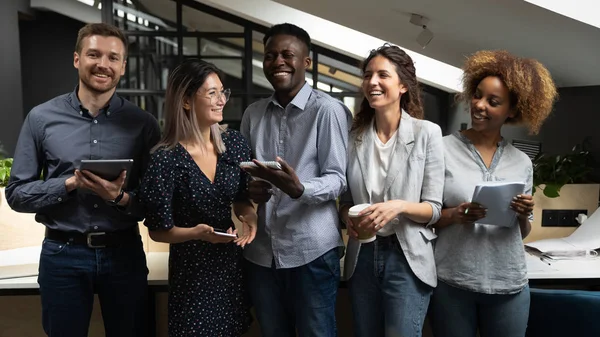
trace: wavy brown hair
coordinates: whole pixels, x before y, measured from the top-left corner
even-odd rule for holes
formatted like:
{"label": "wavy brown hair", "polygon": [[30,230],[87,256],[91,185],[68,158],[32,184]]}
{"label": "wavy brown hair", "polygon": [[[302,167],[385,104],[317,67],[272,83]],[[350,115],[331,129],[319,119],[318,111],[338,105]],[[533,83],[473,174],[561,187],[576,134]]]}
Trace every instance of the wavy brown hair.
{"label": "wavy brown hair", "polygon": [[[410,115],[415,118],[422,119],[424,115],[424,112],[421,100],[421,90],[417,80],[415,67],[412,58],[401,48],[387,43],[377,49],[371,50],[369,55],[362,63],[361,68],[363,75],[370,61],[377,56],[384,57],[394,64],[401,83],[406,86],[407,90],[401,97],[400,102],[400,108],[404,110]],[[374,117],[375,111],[370,105],[367,99],[363,97],[359,112],[355,115],[352,126],[351,131],[361,135],[370,124]]]}
{"label": "wavy brown hair", "polygon": [[464,101],[470,105],[470,100],[475,94],[477,87],[482,80],[490,76],[495,76],[502,80],[509,92],[511,107],[516,113],[515,117],[508,118],[505,124],[526,125],[531,134],[537,134],[541,126],[552,110],[553,105],[558,96],[556,87],[549,71],[537,60],[517,57],[505,51],[479,51],[468,58],[463,67],[464,72],[462,80],[463,86],[463,92],[457,95],[457,99]]}

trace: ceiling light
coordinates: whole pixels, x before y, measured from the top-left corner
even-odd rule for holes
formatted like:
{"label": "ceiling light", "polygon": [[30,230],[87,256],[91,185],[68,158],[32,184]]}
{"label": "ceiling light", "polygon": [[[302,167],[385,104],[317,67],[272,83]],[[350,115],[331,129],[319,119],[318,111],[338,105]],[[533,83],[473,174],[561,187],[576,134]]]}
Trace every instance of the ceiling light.
{"label": "ceiling light", "polygon": [[412,14],[410,19],[410,23],[415,24],[413,25],[421,26],[423,30],[418,34],[416,41],[423,49],[430,43],[434,36],[433,32],[427,28],[426,24],[430,21],[428,18],[418,14]]}
{"label": "ceiling light", "polygon": [[418,35],[416,40],[419,45],[420,45],[424,50],[429,43],[430,43],[434,36],[432,31],[430,30],[425,26],[423,26],[423,29],[419,35]]}
{"label": "ceiling light", "polygon": [[412,14],[410,19],[410,23],[411,23],[418,26],[426,26],[429,21],[429,19],[428,18],[418,14]]}

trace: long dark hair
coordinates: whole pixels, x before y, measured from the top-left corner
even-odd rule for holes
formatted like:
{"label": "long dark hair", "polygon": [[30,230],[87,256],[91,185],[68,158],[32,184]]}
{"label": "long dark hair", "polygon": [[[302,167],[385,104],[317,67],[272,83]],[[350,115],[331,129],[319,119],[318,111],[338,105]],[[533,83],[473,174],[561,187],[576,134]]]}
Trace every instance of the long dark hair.
{"label": "long dark hair", "polygon": [[[406,86],[407,92],[402,95],[400,101],[400,107],[410,115],[415,118],[422,119],[424,114],[421,98],[421,90],[417,80],[415,67],[412,59],[405,51],[398,47],[387,43],[382,46],[371,51],[369,55],[362,63],[361,68],[364,74],[369,63],[374,57],[379,56],[384,57],[394,64],[401,83]],[[367,99],[363,98],[359,112],[355,115],[351,130],[360,134],[369,126],[374,116],[375,111],[370,105]]]}
{"label": "long dark hair", "polygon": [[[201,145],[205,145],[209,140],[203,139],[199,127],[193,104],[194,100],[193,98],[197,91],[204,83],[209,75],[213,74],[217,74],[222,81],[223,78],[222,71],[213,64],[197,59],[190,59],[185,61],[174,69],[170,74],[168,78],[165,100],[165,125],[162,138],[152,151],[162,147],[170,149],[176,146],[179,141],[194,141]],[[223,153],[226,149],[221,137],[224,128],[216,123],[211,128],[211,138],[218,153]],[[183,108],[185,97],[189,99],[191,105],[189,111]]]}

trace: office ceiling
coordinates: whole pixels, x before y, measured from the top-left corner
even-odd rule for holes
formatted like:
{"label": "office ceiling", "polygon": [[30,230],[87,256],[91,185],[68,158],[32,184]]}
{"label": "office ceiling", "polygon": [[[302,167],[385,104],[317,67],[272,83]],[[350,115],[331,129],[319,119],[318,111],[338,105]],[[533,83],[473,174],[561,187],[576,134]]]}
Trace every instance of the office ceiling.
{"label": "office ceiling", "polygon": [[[452,65],[460,67],[466,55],[482,49],[505,49],[520,56],[536,58],[548,67],[559,87],[600,85],[600,68],[596,57],[600,54],[600,29],[579,22],[530,4],[522,0],[369,0],[275,0],[280,3],[396,44]],[[242,31],[240,27],[188,8],[184,7],[184,22],[186,26],[209,31]],[[415,40],[422,28],[409,23],[410,13],[415,13],[429,17],[428,28],[436,34],[426,49],[421,49]],[[169,0],[138,0],[152,13],[175,22],[175,3]]]}
{"label": "office ceiling", "polygon": [[[558,86],[579,86],[600,85],[600,67],[597,62],[600,51],[600,29],[582,23],[530,4],[522,0],[380,0],[275,0],[278,2],[399,45],[452,65],[461,67],[465,56],[482,49],[505,49],[520,56],[538,59],[550,70]],[[410,13],[416,13],[430,18],[427,27],[435,33],[434,38],[424,50],[416,43],[416,37],[422,29],[409,23]]]}

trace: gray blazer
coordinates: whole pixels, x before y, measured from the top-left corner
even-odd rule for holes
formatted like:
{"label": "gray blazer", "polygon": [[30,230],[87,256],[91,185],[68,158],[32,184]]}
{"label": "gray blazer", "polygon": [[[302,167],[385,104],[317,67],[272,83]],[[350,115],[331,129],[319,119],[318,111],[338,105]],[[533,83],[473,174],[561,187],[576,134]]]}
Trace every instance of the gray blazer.
{"label": "gray blazer", "polygon": [[[401,247],[414,274],[423,282],[433,287],[437,286],[437,280],[432,241],[437,237],[429,226],[439,220],[441,213],[444,179],[444,155],[441,130],[439,126],[431,122],[413,118],[407,113],[403,111],[397,137],[397,142],[386,180],[384,195],[385,201],[399,199],[411,202],[427,202],[433,207],[433,215],[428,224],[420,224],[399,215],[386,226],[393,226]],[[350,204],[371,203],[371,191],[367,173],[373,163],[373,132],[363,132],[362,141],[357,140],[356,133],[351,133],[349,140],[349,153],[347,174],[348,190],[342,197],[341,204]],[[357,240],[350,238],[347,246],[344,269],[344,276],[347,281],[353,275],[361,245]]]}

